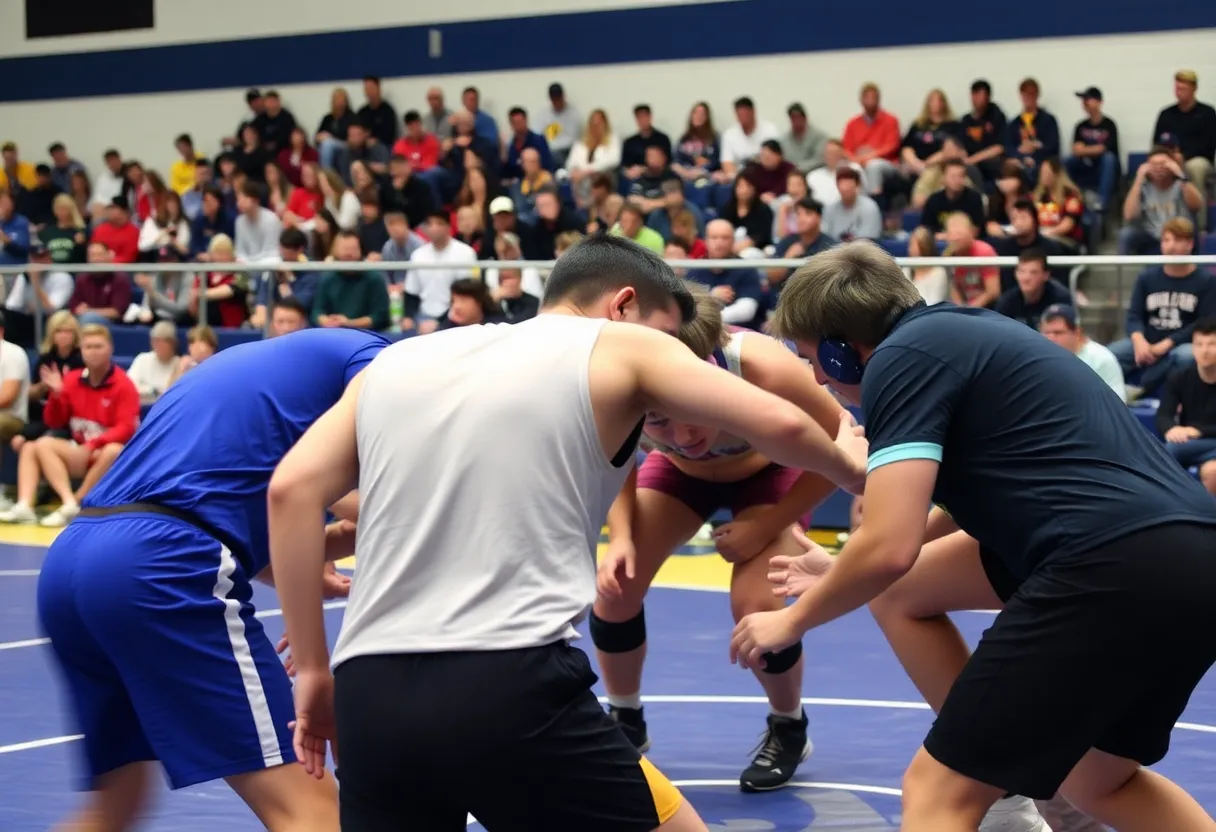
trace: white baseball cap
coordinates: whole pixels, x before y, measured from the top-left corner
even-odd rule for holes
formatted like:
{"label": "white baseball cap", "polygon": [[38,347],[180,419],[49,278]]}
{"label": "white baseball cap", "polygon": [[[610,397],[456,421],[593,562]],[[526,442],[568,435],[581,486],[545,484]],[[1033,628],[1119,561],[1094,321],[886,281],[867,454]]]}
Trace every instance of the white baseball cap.
{"label": "white baseball cap", "polygon": [[493,199],[490,204],[489,213],[493,215],[505,213],[515,214],[515,208],[512,198],[505,196],[500,196]]}

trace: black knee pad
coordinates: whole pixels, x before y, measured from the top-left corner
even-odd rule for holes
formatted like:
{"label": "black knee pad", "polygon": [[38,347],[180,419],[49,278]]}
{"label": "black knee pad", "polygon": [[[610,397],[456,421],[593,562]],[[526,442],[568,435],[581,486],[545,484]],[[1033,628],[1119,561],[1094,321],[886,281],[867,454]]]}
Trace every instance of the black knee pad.
{"label": "black knee pad", "polygon": [[781,674],[791,669],[802,656],[803,650],[801,642],[796,642],[794,645],[776,653],[766,653],[762,656],[764,660],[763,672],[771,674]]}
{"label": "black knee pad", "polygon": [[643,608],[636,616],[625,622],[610,622],[602,620],[592,612],[589,621],[589,629],[593,644],[604,653],[626,653],[642,647],[646,642],[646,634],[645,613]]}

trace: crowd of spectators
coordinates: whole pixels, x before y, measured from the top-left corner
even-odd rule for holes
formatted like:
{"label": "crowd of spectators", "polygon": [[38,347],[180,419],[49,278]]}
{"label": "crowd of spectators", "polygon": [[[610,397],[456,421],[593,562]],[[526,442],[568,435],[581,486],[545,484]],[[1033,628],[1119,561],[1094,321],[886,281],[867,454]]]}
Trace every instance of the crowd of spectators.
{"label": "crowd of spectators", "polygon": [[[670,259],[807,258],[844,240],[871,239],[902,255],[1017,256],[1018,267],[917,267],[908,273],[927,301],[990,307],[1047,333],[1099,369],[1115,389],[1112,366],[1150,391],[1195,362],[1191,342],[1198,321],[1216,312],[1215,276],[1193,266],[1155,267],[1138,277],[1128,314],[1128,338],[1103,349],[1081,333],[1066,276],[1048,266],[1050,256],[1085,251],[1114,223],[1120,253],[1192,253],[1208,220],[1216,152],[1216,109],[1197,100],[1198,76],[1187,69],[1174,74],[1175,102],[1158,113],[1148,156],[1125,172],[1119,127],[1103,113],[1103,92],[1094,86],[1077,92],[1081,113],[1068,142],[1056,116],[1039,105],[1040,87],[1032,77],[1021,81],[1019,112],[1007,117],[986,80],[972,82],[967,111],[960,116],[943,89],[929,90],[917,116],[905,126],[883,104],[878,84],[861,86],[858,114],[838,129],[817,122],[802,104],[792,102],[780,127],[742,96],[724,127],[706,102],[694,102],[678,135],[661,132],[645,102],[633,108],[634,127],[614,126],[603,109],[581,110],[555,82],[541,112],[513,107],[502,125],[481,108],[478,89],[465,87],[454,110],[439,87],[428,91],[424,105],[399,113],[374,77],[365,77],[358,109],[345,89],[333,90],[329,111],[313,131],[299,124],[276,90],[246,92],[247,113],[230,133],[199,138],[181,134],[154,167],[110,149],[93,171],[58,141],[35,163],[10,142],[3,145],[0,172],[0,265],[25,265],[24,273],[6,282],[5,339],[32,349],[39,315],[48,319],[29,407],[45,405],[41,421],[21,415],[25,401],[4,396],[10,373],[0,351],[0,407],[45,433],[18,432],[7,439],[20,455],[22,491],[0,519],[29,519],[33,484],[43,475],[63,501],[62,522],[80,500],[59,475],[91,473],[122,440],[118,415],[107,414],[79,446],[57,445],[71,373],[135,391],[134,401],[151,401],[217,344],[214,331],[248,327],[274,336],[306,326],[363,328],[417,334],[485,322],[515,322],[536,315],[546,276],[536,269],[497,269],[494,260],[551,260],[587,234],[601,231],[624,236]],[[689,269],[686,277],[710,286],[731,324],[762,329],[790,269]],[[123,370],[100,345],[118,324],[148,325],[152,347]],[[86,360],[67,374],[59,339],[69,319]],[[126,272],[64,272],[61,266],[126,263]],[[357,261],[426,264],[431,268],[351,269]],[[190,352],[178,359],[177,327],[192,327]],[[288,263],[329,262],[327,271],[292,271]],[[163,263],[197,263],[192,272],[160,272]],[[90,337],[97,343],[92,365],[83,347]],[[235,270],[231,264],[265,266],[263,271]]]}

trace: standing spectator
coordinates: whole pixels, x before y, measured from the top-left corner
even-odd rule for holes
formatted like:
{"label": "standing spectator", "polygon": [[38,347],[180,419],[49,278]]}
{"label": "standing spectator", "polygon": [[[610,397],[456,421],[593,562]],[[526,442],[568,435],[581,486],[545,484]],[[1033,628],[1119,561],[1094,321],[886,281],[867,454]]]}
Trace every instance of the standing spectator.
{"label": "standing spectator", "polygon": [[1016,270],[1017,286],[1001,295],[996,303],[995,311],[1035,329],[1039,327],[1042,316],[1049,307],[1057,305],[1072,305],[1073,300],[1067,287],[1051,278],[1045,253],[1038,250],[1028,250],[1021,253]]}
{"label": "standing spectator", "polygon": [[541,110],[538,115],[538,123],[551,151],[555,170],[566,166],[567,159],[575,142],[579,139],[582,129],[582,121],[578,110],[567,101],[563,86],[559,83],[552,83],[548,90],[549,106]]}
{"label": "standing spectator", "polygon": [[1018,117],[1009,123],[1006,136],[1006,155],[1020,163],[1026,178],[1033,183],[1043,162],[1047,159],[1060,156],[1060,137],[1058,123],[1054,116],[1039,107],[1040,89],[1038,82],[1032,78],[1025,78],[1018,87],[1023,107]]}
{"label": "standing spectator", "polygon": [[445,106],[445,101],[443,91],[436,87],[431,87],[426,94],[428,107],[427,111],[423,116],[423,131],[436,136],[442,142],[452,139],[453,131],[452,117],[454,113]]}
{"label": "standing spectator", "polygon": [[330,110],[321,120],[314,138],[317,147],[319,164],[325,169],[334,168],[339,151],[345,147],[349,127],[355,118],[347,91],[343,88],[337,88],[332,91]]}
{"label": "standing spectator", "polygon": [[958,159],[950,159],[943,164],[943,188],[930,196],[925,203],[920,223],[940,239],[944,239],[946,219],[954,213],[964,213],[969,217],[976,228],[983,228],[985,223],[984,201],[980,193],[969,186],[966,164]]}
{"label": "standing spectator", "polygon": [[[950,299],[954,304],[982,308],[991,308],[999,298],[1001,286],[999,271],[996,266],[966,266],[952,268]],[[948,218],[946,223],[947,245],[944,255],[972,258],[977,257],[995,257],[995,252],[989,244],[976,238],[977,230],[967,214],[957,213]]]}
{"label": "standing spectator", "polygon": [[661,255],[664,250],[664,242],[662,237],[654,230],[646,226],[644,212],[641,207],[632,202],[627,202],[621,209],[617,224],[610,231],[611,235],[625,237],[640,246]]}
{"label": "standing spectator", "polygon": [[224,207],[224,195],[217,185],[212,184],[204,187],[200,204],[200,212],[191,223],[190,240],[190,258],[194,260],[205,260],[211,240],[217,235],[222,234],[232,238],[235,234],[235,226],[233,220]]}
{"label": "standing spectator", "polygon": [[1216,318],[1209,317],[1196,322],[1193,333],[1194,363],[1172,374],[1162,389],[1155,425],[1165,438],[1167,450],[1184,468],[1198,467],[1199,478],[1209,492],[1216,496]]}
{"label": "standing spectator", "polygon": [[296,297],[287,297],[278,301],[275,305],[272,313],[269,337],[276,337],[309,328],[308,312]]}
{"label": "standing spectator", "polygon": [[[731,269],[689,269],[685,278],[709,287],[713,296],[723,303],[722,318],[725,323],[756,329],[763,323],[764,311],[762,307],[763,291],[761,276],[757,270],[750,268]],[[726,219],[718,219],[708,222],[706,230],[706,242],[709,260],[735,259],[735,230]]]}
{"label": "standing spectator", "polygon": [[[1141,368],[1139,384],[1147,392],[1155,391],[1169,374],[1193,362],[1191,335],[1197,321],[1216,313],[1216,277],[1193,264],[1149,266],[1137,277],[1128,306],[1126,324],[1127,337],[1108,346],[1118,359],[1126,376]],[[1166,222],[1161,236],[1161,252],[1167,256],[1188,256],[1194,252],[1194,225],[1187,219],[1176,217]]]}
{"label": "standing spectator", "polygon": [[1196,96],[1198,77],[1193,70],[1180,70],[1174,76],[1174,87],[1176,103],[1161,111],[1154,128],[1154,143],[1163,145],[1175,144],[1181,151],[1188,179],[1204,192],[1206,198],[1211,198],[1211,193],[1206,191],[1208,181],[1213,173],[1213,166],[1216,161],[1216,108],[1197,100]]}
{"label": "standing spectator", "polygon": [[247,182],[239,194],[237,205],[239,213],[235,223],[235,252],[238,262],[249,263],[262,263],[276,260],[279,254],[278,243],[282,228],[282,223],[272,210],[262,207],[263,187],[255,182]]}
{"label": "standing spectator", "polygon": [[861,190],[861,176],[853,166],[845,164],[836,169],[836,185],[840,198],[835,202],[825,205],[823,215],[823,231],[842,242],[857,239],[878,239],[882,233],[882,214],[876,202]]}
{"label": "standing spectator", "polygon": [[65,271],[56,269],[50,251],[40,242],[31,248],[31,262],[25,273],[16,276],[4,302],[4,307],[7,324],[4,337],[11,341],[24,347],[32,347],[35,343],[35,316],[49,316],[68,305],[75,287],[75,278]]}
{"label": "standing spectator", "polygon": [[438,168],[442,151],[439,139],[434,135],[424,130],[421,115],[415,110],[409,110],[404,116],[405,131],[403,136],[396,141],[392,148],[392,156],[402,156],[409,162],[411,171],[416,174]]}
{"label": "standing spectator", "polygon": [[745,172],[734,180],[732,194],[721,212],[721,218],[731,224],[735,230],[735,239],[734,250],[737,255],[749,250],[761,251],[772,242],[773,212],[763,200],[749,172]]}
{"label": "standing spectator", "polygon": [[842,147],[848,160],[860,166],[864,172],[865,188],[870,195],[882,194],[886,183],[898,176],[897,166],[901,143],[900,127],[897,117],[880,107],[881,100],[879,86],[869,81],[861,87],[860,101],[864,111],[851,119],[846,125],[842,140]]}
{"label": "standing spectator", "polygon": [[685,131],[680,137],[673,158],[673,169],[684,181],[701,185],[707,184],[707,180],[720,169],[720,144],[719,137],[714,127],[710,108],[707,102],[699,101],[691,109]]}
{"label": "standing spectator", "polygon": [[338,234],[333,248],[337,271],[323,273],[313,302],[312,317],[316,325],[329,328],[339,327],[365,329],[380,331],[389,327],[389,303],[386,278],[380,271],[344,271],[341,264],[359,262],[362,253],[357,235],[344,231]]}
{"label": "standing spectator", "polygon": [[291,135],[298,125],[292,113],[283,107],[278,92],[270,89],[263,97],[264,109],[264,118],[259,132],[261,137],[264,149],[272,160],[291,145]]}
{"label": "standing spectator", "polygon": [[500,146],[499,130],[494,118],[481,109],[480,93],[476,87],[469,86],[462,91],[462,104],[473,120],[473,133],[497,150]]}
{"label": "standing spectator", "polygon": [[32,188],[22,189],[17,192],[17,211],[28,219],[34,232],[40,231],[42,227],[53,221],[52,205],[56,196],[61,193],[54,185],[51,168],[43,163],[36,166],[36,185]]}
{"label": "standing spectator", "polygon": [[90,212],[95,219],[101,217],[114,199],[123,196],[126,186],[122,158],[117,150],[109,149],[104,154],[104,167],[92,185],[92,200]]}
{"label": "standing spectator", "polygon": [[168,187],[180,196],[196,186],[195,168],[197,163],[204,156],[196,151],[192,137],[186,133],[182,133],[175,140],[175,149],[179,157],[170,165]]}
{"label": "standing spectator", "polygon": [[0,190],[5,190],[15,193],[23,189],[28,189],[36,186],[36,170],[33,164],[19,158],[17,145],[10,140],[0,145]]}
{"label": "standing spectator", "polygon": [[824,165],[810,172],[806,177],[811,196],[822,205],[826,207],[839,201],[841,196],[837,186],[837,172],[842,165],[852,167],[857,173],[859,178],[864,175],[860,166],[846,161],[842,143],[836,139],[830,139],[824,146]]}
{"label": "standing spectator", "polygon": [[102,244],[111,255],[112,262],[121,263],[135,263],[138,258],[139,228],[133,224],[129,204],[124,197],[116,197],[105,210],[105,222],[98,224],[94,227],[90,241]]}
{"label": "standing spectator", "polygon": [[1080,190],[1068,177],[1059,159],[1053,157],[1042,161],[1037,185],[1031,195],[1037,206],[1040,229],[1044,235],[1065,245],[1074,252],[1084,243],[1085,231],[1083,223],[1085,206]]}
{"label": "standing spectator", "polygon": [[789,130],[779,139],[786,159],[805,175],[824,163],[823,148],[829,137],[826,133],[810,124],[802,104],[794,102],[787,110],[790,126]]}
{"label": "standing spectator", "polygon": [[380,77],[368,75],[363,80],[363,89],[366,102],[357,114],[357,123],[363,124],[373,140],[383,147],[386,162],[389,149],[394,145],[399,133],[398,116],[393,106],[383,99]]}
{"label": "standing spectator", "polygon": [[[109,330],[101,325],[86,325],[81,328],[81,346],[84,368],[63,373],[46,365],[41,367],[41,380],[49,391],[43,413],[44,423],[52,430],[70,429],[70,440],[48,434],[22,445],[18,462],[18,500],[12,508],[0,514],[0,522],[33,524],[39,521],[32,506],[40,481],[43,477],[62,501],[61,507],[41,520],[41,526],[62,527],[78,515],[80,503],[108,469],[133,434],[139,421],[140,401],[139,393],[124,371],[112,363],[112,342]],[[73,492],[71,485],[72,478],[84,478],[80,488]]]}
{"label": "standing spectator", "polygon": [[26,428],[29,421],[28,407],[30,384],[30,360],[24,349],[7,338],[5,317],[0,313],[0,443],[7,445]]}
{"label": "standing spectator", "polygon": [[1007,119],[1000,107],[991,100],[991,85],[984,79],[974,81],[970,89],[972,108],[961,120],[960,125],[967,164],[980,170],[985,182],[991,183],[998,178],[1005,149],[1005,139],[1007,132]]}
{"label": "standing spectator", "polygon": [[19,265],[28,261],[31,242],[31,231],[29,219],[16,212],[15,202],[11,192],[0,189],[0,265]]}
{"label": "standing spectator", "polygon": [[1087,117],[1079,122],[1074,129],[1072,155],[1065,160],[1067,170],[1074,183],[1088,191],[1097,191],[1097,200],[1093,208],[1101,214],[1109,204],[1120,175],[1120,154],[1117,124],[1102,113],[1103,95],[1096,86],[1077,93]]}
{"label": "standing spectator", "polygon": [[[940,266],[917,266],[904,269],[905,273],[916,287],[927,305],[934,305],[950,299],[950,278],[945,268]],[[938,253],[936,240],[932,232],[922,224],[910,234],[908,242],[908,257],[913,258],[936,257]]]}
{"label": "standing spectator", "polygon": [[444,212],[436,212],[429,218],[425,230],[431,242],[416,250],[410,259],[411,263],[428,264],[442,264],[445,268],[412,269],[407,273],[404,291],[405,318],[401,324],[403,330],[417,329],[419,335],[435,331],[440,320],[447,311],[451,298],[450,291],[452,284],[458,280],[473,276],[477,255],[471,247],[452,238],[449,218]]}
{"label": "standing spectator", "polygon": [[318,152],[308,144],[307,135],[301,127],[295,126],[290,134],[289,145],[281,150],[276,159],[277,164],[293,187],[300,187],[302,183],[302,170],[305,165],[318,162],[319,156]]}
{"label": "standing spectator", "polygon": [[720,181],[726,183],[739,174],[747,165],[758,157],[765,142],[777,139],[778,134],[775,126],[768,121],[758,121],[753,100],[749,97],[743,96],[734,101],[734,110],[737,121],[722,132],[720,152]]}
{"label": "standing spectator", "polygon": [[1153,148],[1148,160],[1139,167],[1125,197],[1123,209],[1124,227],[1119,231],[1118,254],[1156,254],[1160,246],[1164,229],[1171,220],[1178,218],[1189,220],[1199,213],[1203,206],[1202,194],[1186,174],[1170,148],[1163,146]]}
{"label": "standing spectator", "polygon": [[918,116],[910,125],[902,141],[900,156],[903,170],[914,179],[924,174],[927,168],[944,162],[943,145],[946,137],[958,137],[960,126],[942,89],[933,89],[927,95]]}
{"label": "standing spectator", "polygon": [[73,174],[78,172],[83,173],[87,181],[87,170],[83,164],[69,156],[65,146],[62,142],[55,142],[47,149],[52,161],[52,178],[57,188],[61,191],[72,194],[72,186],[71,181]]}
{"label": "standing spectator", "polygon": [[1070,305],[1054,305],[1045,310],[1040,323],[1040,331],[1048,339],[1073,353],[1098,374],[1123,402],[1128,401],[1123,373],[1118,361],[1110,350],[1087,337],[1078,322],[1076,309]]}
{"label": "standing spectator", "polygon": [[159,321],[149,331],[151,350],[136,355],[127,372],[129,377],[139,393],[142,403],[148,403],[154,401],[167,390],[177,364],[178,337],[176,327],[169,321]]}
{"label": "standing spectator", "polygon": [[551,152],[546,139],[541,135],[530,129],[526,110],[517,106],[509,110],[509,121],[511,133],[505,148],[505,159],[502,168],[502,178],[506,180],[519,179],[523,174],[520,165],[520,155],[526,149],[534,149],[539,155],[542,168],[548,171],[556,170]]}
{"label": "standing spectator", "polygon": [[639,104],[634,107],[634,115],[638,132],[624,140],[621,152],[621,172],[624,177],[631,180],[637,178],[645,167],[646,148],[652,145],[663,147],[666,158],[671,159],[672,149],[670,138],[664,133],[654,128],[651,107],[647,104]]}
{"label": "standing spectator", "polygon": [[[791,259],[808,258],[837,245],[838,241],[822,231],[822,221],[823,207],[811,197],[804,197],[795,204],[793,212],[795,216],[795,231],[777,241],[773,255],[777,259]],[[771,296],[770,308],[774,305],[787,277],[792,274],[793,269],[778,268],[768,269],[767,275]]]}
{"label": "standing spectator", "polygon": [[572,146],[566,162],[568,173],[576,201],[581,207],[588,204],[593,180],[598,176],[610,174],[620,166],[622,157],[621,142],[612,132],[607,114],[601,109],[595,109],[589,114],[585,131]]}

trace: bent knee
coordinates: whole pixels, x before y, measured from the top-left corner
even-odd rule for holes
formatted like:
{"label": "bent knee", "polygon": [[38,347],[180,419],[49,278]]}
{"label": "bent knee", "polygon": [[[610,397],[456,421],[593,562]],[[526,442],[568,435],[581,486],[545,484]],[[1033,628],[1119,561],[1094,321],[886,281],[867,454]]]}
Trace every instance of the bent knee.
{"label": "bent knee", "polygon": [[98,457],[98,461],[110,463],[114,461],[122,451],[124,446],[118,443],[108,443],[99,450]]}

